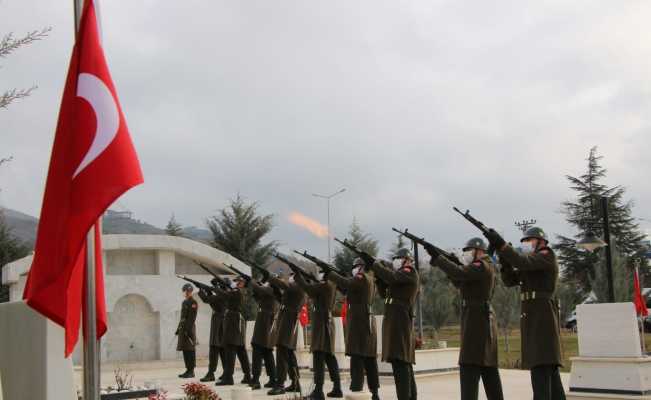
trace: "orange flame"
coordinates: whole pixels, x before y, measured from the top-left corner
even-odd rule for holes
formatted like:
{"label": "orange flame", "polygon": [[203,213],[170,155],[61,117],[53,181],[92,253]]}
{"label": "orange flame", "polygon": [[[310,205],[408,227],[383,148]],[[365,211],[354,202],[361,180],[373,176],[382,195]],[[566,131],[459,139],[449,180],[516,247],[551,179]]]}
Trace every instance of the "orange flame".
{"label": "orange flame", "polygon": [[291,212],[288,218],[290,222],[307,230],[319,238],[323,238],[328,236],[328,228],[317,221],[302,214],[298,212]]}

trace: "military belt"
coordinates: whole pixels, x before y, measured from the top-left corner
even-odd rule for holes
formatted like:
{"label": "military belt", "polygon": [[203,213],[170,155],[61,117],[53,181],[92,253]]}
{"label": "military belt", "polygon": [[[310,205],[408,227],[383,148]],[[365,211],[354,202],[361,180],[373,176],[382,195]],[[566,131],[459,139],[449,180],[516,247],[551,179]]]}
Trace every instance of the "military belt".
{"label": "military belt", "polygon": [[533,291],[529,291],[531,292],[523,292],[520,294],[520,298],[522,302],[531,300],[540,299],[552,299],[553,297],[553,293],[551,292]]}
{"label": "military belt", "polygon": [[478,300],[462,299],[461,303],[462,307],[477,306],[489,306],[490,302],[487,300]]}

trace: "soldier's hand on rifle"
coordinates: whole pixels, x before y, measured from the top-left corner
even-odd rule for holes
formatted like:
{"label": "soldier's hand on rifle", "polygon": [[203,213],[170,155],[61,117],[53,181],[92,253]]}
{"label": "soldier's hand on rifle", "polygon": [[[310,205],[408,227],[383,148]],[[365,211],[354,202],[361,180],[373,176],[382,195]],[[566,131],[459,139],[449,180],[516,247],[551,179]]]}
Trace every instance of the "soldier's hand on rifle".
{"label": "soldier's hand on rifle", "polygon": [[364,261],[367,266],[369,267],[374,264],[375,260],[375,259],[368,254],[364,253],[359,255]]}
{"label": "soldier's hand on rifle", "polygon": [[502,248],[506,243],[505,241],[498,232],[491,228],[483,235],[487,238],[491,247],[497,250],[502,249]]}
{"label": "soldier's hand on rifle", "polygon": [[429,255],[430,255],[432,259],[434,259],[438,258],[441,254],[435,247],[428,243],[426,244],[424,244],[424,248]]}

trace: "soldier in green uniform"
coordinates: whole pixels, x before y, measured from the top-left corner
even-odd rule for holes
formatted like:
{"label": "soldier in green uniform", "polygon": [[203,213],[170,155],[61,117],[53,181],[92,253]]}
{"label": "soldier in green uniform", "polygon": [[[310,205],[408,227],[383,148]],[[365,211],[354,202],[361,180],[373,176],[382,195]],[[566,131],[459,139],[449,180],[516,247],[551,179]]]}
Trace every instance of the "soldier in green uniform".
{"label": "soldier in green uniform", "polygon": [[482,379],[487,400],[503,400],[502,387],[498,369],[497,348],[497,328],[493,311],[490,304],[495,285],[496,269],[491,259],[486,252],[487,248],[485,242],[480,238],[473,238],[468,241],[463,249],[462,266],[438,252],[433,246],[425,246],[425,250],[431,255],[430,265],[440,267],[460,290],[462,299],[461,330],[461,348],[459,360],[460,370],[461,400],[477,400],[479,379]]}
{"label": "soldier in green uniform", "polygon": [[364,372],[365,370],[368,386],[374,400],[379,400],[379,379],[377,357],[377,337],[375,319],[371,308],[376,290],[374,274],[366,269],[364,261],[360,258],[356,258],[353,263],[352,278],[342,276],[336,273],[327,273],[327,278],[346,291],[347,295],[348,309],[346,317],[346,355],[350,357],[350,369],[351,379],[350,390],[354,392],[362,391],[364,382]]}
{"label": "soldier in green uniform", "polygon": [[376,260],[370,267],[378,279],[383,282],[380,292],[385,299],[385,314],[382,326],[382,360],[391,363],[395,382],[398,400],[417,400],[417,391],[412,364],[415,364],[415,339],[413,322],[414,316],[414,306],[419,288],[419,274],[412,266],[413,260],[409,251],[403,248],[398,250],[392,263]]}
{"label": "soldier in green uniform", "polygon": [[335,327],[332,312],[335,302],[336,287],[334,283],[324,280],[323,273],[318,273],[318,282],[307,282],[300,273],[295,276],[296,281],[311,299],[312,305],[311,321],[312,325],[312,332],[310,349],[313,355],[314,389],[308,398],[312,400],[321,400],[325,398],[323,390],[325,370],[323,365],[326,365],[333,385],[332,391],[327,394],[328,397],[339,398],[343,397],[341,386],[338,362],[334,354],[335,338]]}
{"label": "soldier in green uniform", "polygon": [[[297,343],[298,317],[301,309],[305,301],[305,292],[295,281],[292,273],[287,280],[280,279],[276,277],[269,277],[269,284],[282,292],[281,306],[275,326],[273,335],[276,339],[276,360],[277,364],[276,377],[276,386],[267,393],[270,395],[276,395],[283,394],[287,392],[300,392],[300,378],[295,351]],[[284,384],[288,374],[292,382],[290,386],[285,388]]]}
{"label": "soldier in green uniform", "polygon": [[[224,353],[222,343],[222,324],[225,312],[225,305],[223,299],[211,292],[200,289],[198,294],[202,301],[210,306],[212,310],[211,322],[209,340],[209,365],[207,374],[199,381],[204,382],[215,381],[215,374],[218,364],[219,357],[224,365]],[[217,286],[217,282],[214,278],[212,281],[213,286]]]}
{"label": "soldier in green uniform", "polygon": [[248,283],[253,293],[253,297],[257,302],[259,307],[258,310],[251,341],[252,349],[252,381],[250,385],[253,390],[261,389],[260,378],[263,359],[269,380],[265,386],[270,388],[275,386],[276,376],[273,349],[276,342],[273,336],[273,327],[278,309],[278,303],[280,299],[281,293],[270,286],[269,282],[259,283],[253,280]]}
{"label": "soldier in green uniform", "polygon": [[196,365],[196,354],[195,350],[196,344],[196,329],[195,324],[198,308],[198,304],[193,297],[193,286],[189,283],[183,285],[182,289],[185,298],[182,304],[180,319],[176,332],[178,337],[177,346],[177,351],[182,351],[186,370],[184,373],[179,375],[180,378],[194,378],[194,369]]}
{"label": "soldier in green uniform", "polygon": [[521,240],[523,250],[519,253],[494,230],[490,229],[486,234],[491,246],[497,250],[502,266],[502,278],[506,286],[520,286],[521,296],[521,335],[522,369],[530,369],[534,400],[565,400],[565,394],[560,377],[559,368],[562,364],[560,350],[560,327],[557,303],[555,299],[556,286],[559,274],[559,269],[555,254],[549,246],[546,233],[538,227],[532,227],[526,231]]}
{"label": "soldier in green uniform", "polygon": [[230,290],[223,290],[218,287],[214,288],[216,295],[223,298],[226,304],[226,311],[224,316],[223,329],[223,341],[225,357],[224,367],[224,372],[221,378],[216,383],[217,386],[234,385],[233,377],[235,364],[235,356],[237,355],[244,373],[244,377],[241,383],[249,384],[251,381],[249,360],[244,346],[246,323],[242,315],[243,294],[241,290],[245,285],[245,281],[241,278],[236,278],[231,284]]}

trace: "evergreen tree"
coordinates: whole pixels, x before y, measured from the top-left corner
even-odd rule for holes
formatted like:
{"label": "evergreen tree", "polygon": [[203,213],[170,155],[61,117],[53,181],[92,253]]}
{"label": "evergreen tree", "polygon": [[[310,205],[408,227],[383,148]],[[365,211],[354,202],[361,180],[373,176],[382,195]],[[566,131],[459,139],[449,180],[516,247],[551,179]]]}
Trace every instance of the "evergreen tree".
{"label": "evergreen tree", "polygon": [[0,212],[0,302],[5,302],[9,300],[9,296],[8,287],[2,283],[2,269],[6,264],[26,256],[29,254],[29,248],[16,237],[12,234],[11,229],[6,222],[1,209]]}
{"label": "evergreen tree", "polygon": [[[360,249],[367,252],[372,256],[376,257],[379,251],[378,241],[374,239],[367,233],[363,231],[355,219],[354,219],[349,229],[348,235],[346,239],[351,243]],[[354,252],[342,246],[341,246],[335,251],[334,262],[335,266],[344,271],[350,271],[354,260],[357,256]]]}
{"label": "evergreen tree", "polygon": [[500,277],[496,277],[496,285],[493,292],[492,305],[494,309],[499,333],[503,334],[506,353],[510,352],[509,336],[511,331],[519,321],[520,313],[520,303],[519,290],[505,286]]}
{"label": "evergreen tree", "polygon": [[449,280],[443,271],[438,268],[431,268],[426,272],[421,270],[421,290],[423,313],[423,323],[427,325],[431,325],[437,332],[450,321],[455,312],[455,301],[458,296],[457,290],[451,285]]}
{"label": "evergreen tree", "polygon": [[[269,234],[273,227],[273,215],[259,215],[257,202],[247,203],[239,193],[235,199],[231,199],[228,205],[220,210],[218,214],[207,219],[206,223],[212,234],[211,245],[216,248],[229,254],[236,258],[245,262],[249,261],[261,266],[265,265],[268,259],[277,246],[275,241],[262,243],[263,238]],[[245,303],[244,317],[249,320],[255,316],[256,305],[247,292]]]}
{"label": "evergreen tree", "polygon": [[600,196],[608,197],[608,214],[610,221],[611,240],[614,247],[619,249],[621,257],[625,260],[622,264],[627,266],[627,261],[630,257],[643,251],[642,241],[644,237],[632,214],[633,201],[624,201],[625,190],[622,186],[608,187],[602,182],[606,175],[607,170],[600,165],[601,156],[597,156],[597,148],[593,147],[590,151],[588,158],[588,168],[586,173],[578,177],[566,176],[572,189],[577,193],[577,198],[573,201],[566,201],[562,203],[562,211],[568,223],[578,231],[574,238],[557,235],[557,243],[553,248],[558,251],[559,261],[563,269],[563,278],[578,282],[584,293],[588,293],[592,288],[592,283],[595,278],[595,268],[603,252],[603,248],[594,253],[590,253],[578,248],[575,243],[591,231],[598,236],[603,237],[603,217],[600,202]]}
{"label": "evergreen tree", "polygon": [[172,215],[166,226],[165,231],[167,235],[174,236],[183,236],[183,229],[181,225],[176,221],[174,214],[172,214]]}

